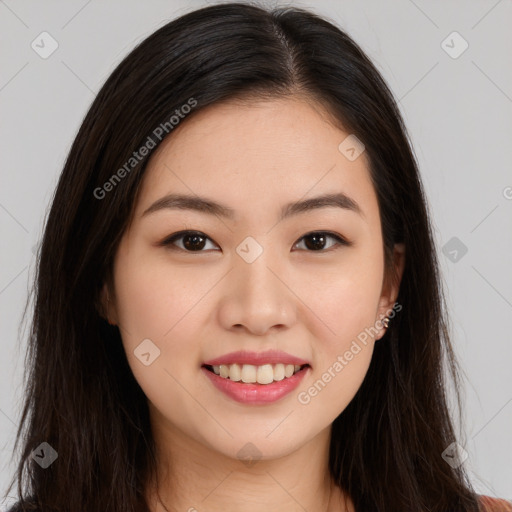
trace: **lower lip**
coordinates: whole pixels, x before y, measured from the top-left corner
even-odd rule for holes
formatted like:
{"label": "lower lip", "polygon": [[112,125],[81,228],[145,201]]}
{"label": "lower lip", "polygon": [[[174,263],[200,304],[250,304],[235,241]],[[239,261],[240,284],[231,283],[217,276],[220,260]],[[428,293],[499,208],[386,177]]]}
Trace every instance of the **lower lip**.
{"label": "lower lip", "polygon": [[201,369],[211,381],[215,387],[234,400],[241,403],[257,405],[272,403],[282,398],[294,390],[300,383],[310,368],[309,365],[292,376],[279,381],[268,384],[250,384],[233,381],[227,378],[223,378],[203,367]]}

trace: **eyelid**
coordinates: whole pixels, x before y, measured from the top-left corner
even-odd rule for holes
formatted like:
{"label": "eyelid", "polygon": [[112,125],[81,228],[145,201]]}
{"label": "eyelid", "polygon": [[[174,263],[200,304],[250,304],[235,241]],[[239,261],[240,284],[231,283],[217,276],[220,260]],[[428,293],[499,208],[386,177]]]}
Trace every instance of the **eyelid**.
{"label": "eyelid", "polygon": [[[208,252],[203,250],[195,251],[188,251],[173,245],[173,243],[186,235],[193,235],[195,234],[207,239],[212,242],[218,247],[218,244],[210,237],[203,232],[191,229],[187,229],[174,233],[166,238],[161,242],[158,245],[170,248],[172,250],[176,250],[191,254],[195,253]],[[294,244],[294,246],[301,242],[306,237],[316,234],[323,234],[336,240],[337,244],[328,249],[322,249],[317,251],[311,250],[305,250],[305,252],[316,253],[325,253],[329,252],[334,248],[339,248],[339,246],[351,246],[354,244],[346,238],[339,234],[328,230],[313,230],[302,235]]]}
{"label": "eyelid", "polygon": [[302,235],[294,245],[294,246],[301,242],[304,239],[309,236],[317,234],[324,235],[333,239],[336,241],[336,244],[327,249],[324,249],[316,251],[310,250],[306,250],[306,252],[315,253],[325,253],[330,252],[337,249],[341,246],[352,246],[353,242],[350,241],[343,236],[337,233],[327,230],[313,230]]}
{"label": "eyelid", "polygon": [[199,251],[187,251],[176,246],[172,243],[178,240],[187,235],[197,235],[207,239],[212,242],[218,247],[218,245],[212,238],[208,236],[203,232],[196,230],[191,229],[187,229],[174,233],[167,237],[161,242],[157,244],[171,249],[172,250],[176,250],[184,252],[191,254],[195,253],[208,252],[203,250]]}

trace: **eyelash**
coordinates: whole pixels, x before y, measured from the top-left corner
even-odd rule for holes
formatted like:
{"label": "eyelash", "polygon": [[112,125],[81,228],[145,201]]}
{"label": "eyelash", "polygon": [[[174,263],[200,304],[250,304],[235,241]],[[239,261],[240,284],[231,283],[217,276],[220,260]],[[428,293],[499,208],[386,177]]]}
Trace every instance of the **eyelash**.
{"label": "eyelash", "polygon": [[[206,252],[205,250],[191,251],[175,246],[174,242],[185,237],[187,235],[197,235],[207,239],[213,242],[210,238],[200,231],[186,230],[172,234],[162,241],[159,245],[164,246],[172,250],[179,250],[183,252],[192,253],[190,254],[197,253]],[[303,239],[313,235],[325,235],[329,238],[335,239],[338,244],[338,247],[334,246],[334,250],[340,248],[339,246],[350,246],[354,244],[339,235],[328,231],[314,231],[304,234],[295,245],[301,242]],[[316,252],[320,253],[331,252],[332,248],[315,250],[306,250],[306,252]]]}

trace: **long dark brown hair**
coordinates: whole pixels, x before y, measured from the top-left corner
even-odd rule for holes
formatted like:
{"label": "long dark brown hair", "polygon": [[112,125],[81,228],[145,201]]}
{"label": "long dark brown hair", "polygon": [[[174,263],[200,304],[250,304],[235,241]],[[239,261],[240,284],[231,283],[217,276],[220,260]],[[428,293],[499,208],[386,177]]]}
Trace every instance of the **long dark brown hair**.
{"label": "long dark brown hair", "polygon": [[[461,416],[460,371],[450,343],[448,321],[426,198],[407,132],[392,93],[369,58],[347,34],[323,18],[302,9],[288,7],[271,10],[247,3],[229,3],[198,9],[168,23],[144,40],[118,65],[99,92],[83,122],[67,157],[46,221],[33,290],[33,316],[28,339],[23,409],[15,445],[19,457],[17,470],[8,490],[17,483],[19,510],[110,512],[147,512],[146,485],[154,475],[156,455],[150,427],[147,400],[129,368],[118,328],[105,322],[98,307],[102,284],[111,281],[113,260],[119,241],[127,227],[148,160],[164,138],[157,128],[164,126],[172,137],[169,121],[183,105],[195,102],[188,119],[205,107],[232,98],[276,98],[299,94],[326,107],[334,122],[364,142],[380,210],[387,273],[392,273],[391,255],[394,243],[405,243],[406,262],[397,302],[403,306],[376,347],[367,375],[352,401],[333,423],[328,467],[337,483],[352,499],[358,512],[472,512],[478,510],[477,497],[462,466],[453,469],[441,455],[452,442],[465,443],[454,432],[454,414]],[[58,459],[45,470],[30,455],[44,441],[58,452]],[[446,389],[450,381],[456,393],[455,411],[449,411]],[[143,146],[152,146],[148,154],[126,167],[134,152]],[[113,173],[123,177],[111,184]]]}

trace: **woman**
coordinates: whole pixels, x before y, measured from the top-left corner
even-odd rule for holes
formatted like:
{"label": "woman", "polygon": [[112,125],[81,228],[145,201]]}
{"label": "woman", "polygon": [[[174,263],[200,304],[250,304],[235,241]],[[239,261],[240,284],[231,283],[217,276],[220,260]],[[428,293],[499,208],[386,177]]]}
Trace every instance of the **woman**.
{"label": "woman", "polygon": [[53,200],[40,253],[25,405],[18,440],[23,445],[17,475],[19,502],[13,510],[152,511],[202,510],[419,511],[512,510],[505,501],[476,496],[463,468],[463,444],[455,434],[445,396],[443,353],[455,383],[459,375],[450,343],[434,243],[418,169],[396,104],[385,82],[360,48],[342,31],[312,13],[292,8],[269,11],[256,6],[232,3],[200,9],[167,24],[136,47],[114,71],[94,101],[71,148]]}

